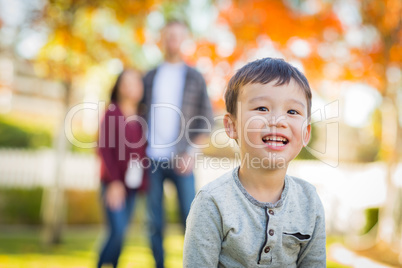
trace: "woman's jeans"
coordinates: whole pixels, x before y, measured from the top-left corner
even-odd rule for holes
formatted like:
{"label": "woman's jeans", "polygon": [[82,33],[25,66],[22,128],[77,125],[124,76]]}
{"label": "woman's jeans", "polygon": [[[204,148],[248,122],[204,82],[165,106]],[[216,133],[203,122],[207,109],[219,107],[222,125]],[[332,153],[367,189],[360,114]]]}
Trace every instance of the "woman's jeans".
{"label": "woman's jeans", "polygon": [[102,267],[102,264],[112,264],[113,267],[117,267],[118,259],[120,255],[127,227],[129,225],[130,221],[133,211],[135,200],[136,192],[131,191],[126,195],[125,204],[120,210],[112,211],[106,204],[105,199],[106,189],[107,185],[102,184],[101,198],[103,207],[104,207],[107,223],[108,233],[99,256],[98,267]]}
{"label": "woman's jeans", "polygon": [[189,213],[191,204],[195,196],[195,186],[193,173],[186,175],[182,175],[176,174],[172,166],[167,167],[167,163],[155,161],[151,161],[151,166],[149,170],[149,183],[147,203],[147,207],[149,226],[151,245],[157,268],[164,267],[163,233],[164,224],[163,201],[163,183],[166,178],[168,178],[175,184],[179,201],[179,205],[181,213],[182,223],[184,224]]}

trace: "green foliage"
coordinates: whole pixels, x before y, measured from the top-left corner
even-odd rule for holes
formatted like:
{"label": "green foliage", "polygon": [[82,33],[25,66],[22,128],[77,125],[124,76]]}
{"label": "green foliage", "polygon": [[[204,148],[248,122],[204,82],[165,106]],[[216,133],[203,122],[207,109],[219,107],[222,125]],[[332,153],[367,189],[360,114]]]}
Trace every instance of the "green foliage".
{"label": "green foliage", "polygon": [[0,147],[28,148],[34,149],[42,147],[50,147],[52,143],[52,136],[50,132],[46,129],[36,125],[31,124],[31,125],[26,124],[26,122],[19,122],[16,120],[13,121],[0,116]]}
{"label": "green foliage", "polygon": [[[78,141],[82,143],[89,143],[96,142],[97,140],[97,134],[88,134],[81,130],[77,130],[75,131],[74,132],[74,138]],[[87,153],[88,153],[92,154],[96,152],[96,148],[82,148],[73,144],[69,147],[72,152]]]}
{"label": "green foliage", "polygon": [[[78,224],[82,225],[87,224],[94,224],[105,222],[103,208],[101,205],[101,197],[99,191],[91,191],[69,190],[66,192],[67,214],[66,223],[70,225]],[[166,221],[169,223],[180,223],[180,212],[178,208],[177,195],[172,193],[171,195],[165,195],[164,199],[164,203],[166,214]],[[146,196],[144,195],[138,194],[136,198],[134,210],[134,216],[132,221],[137,223],[146,222]]]}
{"label": "green foliage", "polygon": [[[313,155],[305,148],[304,147],[298,155],[297,155],[296,159],[299,160],[316,160],[317,158]],[[312,146],[317,139],[318,132],[317,131],[314,127],[311,127],[311,134],[310,141],[308,146]]]}
{"label": "green foliage", "polygon": [[[40,212],[43,192],[43,188],[34,188],[30,189],[0,189],[0,224],[41,224],[41,217]],[[65,222],[69,225],[99,224],[105,222],[103,209],[101,205],[101,200],[100,193],[96,191],[66,190],[65,194],[66,210],[66,217]],[[176,193],[165,197],[166,220],[170,223],[180,223],[180,218]],[[134,210],[135,215],[132,220],[137,223],[146,222],[146,196],[138,194]]]}
{"label": "green foliage", "polygon": [[34,188],[32,189],[0,189],[0,223],[5,224],[37,224],[41,223],[40,210],[43,191],[41,188]]}
{"label": "green foliage", "polygon": [[377,207],[373,208],[367,208],[365,211],[366,223],[362,230],[362,234],[366,234],[367,233],[377,224],[379,215],[379,208]]}
{"label": "green foliage", "polygon": [[30,139],[29,134],[18,127],[5,122],[0,122],[0,146],[5,147],[25,147],[23,148],[29,147]]}
{"label": "green foliage", "polygon": [[[15,148],[38,149],[44,147],[52,147],[53,136],[48,126],[43,126],[39,123],[35,123],[28,120],[23,121],[13,118],[0,117],[0,147],[7,148]],[[96,141],[97,136],[88,134],[81,130],[79,130],[74,132],[74,137],[79,141],[85,143]],[[80,148],[73,145],[69,147],[71,151],[75,152],[94,153],[95,149],[94,148],[88,149]]]}
{"label": "green foliage", "polygon": [[66,220],[67,224],[94,224],[102,222],[102,213],[100,205],[100,199],[99,195],[97,191],[88,191],[68,190],[66,192],[67,214],[67,218]]}
{"label": "green foliage", "polygon": [[297,155],[296,159],[299,160],[316,160],[317,158],[310,153],[306,148],[303,148],[299,154]]}
{"label": "green foliage", "polygon": [[173,193],[169,195],[165,193],[164,198],[164,204],[166,217],[166,221],[170,223],[179,223],[181,222],[181,218],[180,211],[178,204],[178,199],[177,194],[175,191],[173,195]]}
{"label": "green foliage", "polygon": [[[35,188],[31,189],[0,189],[0,223],[5,224],[39,224],[42,222],[40,213],[41,209],[42,196],[44,189],[42,188]],[[87,191],[67,190],[66,193],[67,216],[66,221],[67,224],[95,224],[102,222],[102,212],[100,211],[99,194],[95,191]]]}
{"label": "green foliage", "polygon": [[359,161],[364,162],[373,162],[377,160],[378,160],[379,156],[380,147],[380,143],[378,140],[374,140],[372,143],[368,144],[360,144],[362,145],[358,146],[357,153],[357,157]]}
{"label": "green foliage", "polygon": [[327,268],[349,268],[350,266],[343,265],[330,260],[327,260]]}

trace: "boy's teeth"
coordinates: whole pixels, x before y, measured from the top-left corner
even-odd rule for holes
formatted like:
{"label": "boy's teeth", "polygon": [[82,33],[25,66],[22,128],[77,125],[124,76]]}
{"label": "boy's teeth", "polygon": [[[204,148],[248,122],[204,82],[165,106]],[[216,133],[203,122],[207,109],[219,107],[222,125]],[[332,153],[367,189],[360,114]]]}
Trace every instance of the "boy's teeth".
{"label": "boy's teeth", "polygon": [[279,141],[283,142],[287,141],[287,139],[283,137],[280,137],[271,136],[267,137],[264,137],[263,140],[266,141]]}
{"label": "boy's teeth", "polygon": [[271,146],[275,146],[280,147],[286,145],[282,143],[266,143]]}

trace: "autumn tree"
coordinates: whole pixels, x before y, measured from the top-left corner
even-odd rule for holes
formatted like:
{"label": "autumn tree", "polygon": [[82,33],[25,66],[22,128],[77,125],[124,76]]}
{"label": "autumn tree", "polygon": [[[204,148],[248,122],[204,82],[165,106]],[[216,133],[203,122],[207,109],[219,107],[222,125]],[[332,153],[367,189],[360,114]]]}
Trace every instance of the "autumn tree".
{"label": "autumn tree", "polygon": [[[195,57],[200,57],[205,51],[218,63],[224,60],[234,65],[238,62],[245,61],[257,56],[277,56],[301,63],[302,68],[309,78],[314,88],[319,89],[319,83],[323,80],[361,82],[378,90],[382,94],[381,115],[382,124],[381,131],[381,147],[378,158],[385,161],[387,166],[387,199],[380,213],[378,239],[384,241],[397,252],[402,252],[402,189],[398,186],[395,171],[397,164],[401,161],[402,143],[401,120],[400,116],[402,79],[401,70],[402,66],[402,2],[398,0],[387,0],[383,1],[361,0],[348,2],[346,7],[342,5],[342,1],[283,1],[279,0],[267,1],[258,0],[250,1],[237,0],[220,6],[217,24],[225,24],[235,36],[236,47],[229,56],[221,57],[216,53],[217,46],[208,42],[204,45],[198,44],[199,51],[195,52]],[[260,55],[254,52],[264,46],[274,48]],[[354,23],[344,23],[352,18]],[[346,14],[345,10],[354,11]]]}
{"label": "autumn tree", "polygon": [[[381,212],[380,225],[392,227],[390,232],[380,231],[382,239],[391,243],[401,250],[401,191],[391,178],[397,162],[400,160],[401,136],[401,129],[398,111],[401,83],[402,42],[401,23],[401,0],[376,1],[368,0],[351,1],[362,19],[352,26],[343,23],[344,18],[339,17],[339,6],[343,1],[263,0],[205,1],[205,3],[216,9],[217,16],[209,31],[203,35],[198,35],[195,42],[186,43],[184,50],[187,61],[196,65],[203,73],[209,83],[209,92],[213,98],[216,107],[223,107],[221,92],[233,71],[250,59],[263,56],[283,57],[300,66],[310,79],[314,88],[318,88],[323,79],[337,81],[345,80],[363,82],[377,89],[383,95],[382,114],[382,137],[381,156],[388,166],[388,191],[386,206]],[[149,40],[146,33],[145,22],[147,15],[157,6],[163,6],[166,13],[175,13],[190,21],[190,27],[192,19],[185,8],[187,1],[129,0],[99,0],[95,1],[73,0],[49,0],[39,21],[45,24],[49,31],[49,39],[36,60],[36,69],[41,75],[61,80],[66,86],[66,111],[69,106],[69,96],[75,79],[86,72],[90,67],[112,58],[118,58],[124,65],[135,66],[137,62],[143,64],[146,60],[141,52],[141,45]],[[59,138],[59,171],[67,144],[61,126]],[[52,208],[58,213],[58,204]],[[359,40],[352,39],[357,36],[361,36]],[[61,198],[61,194],[52,195]]]}
{"label": "autumn tree", "polygon": [[[111,59],[118,59],[124,66],[142,68],[146,65],[146,60],[141,52],[141,47],[145,40],[145,29],[146,17],[159,1],[155,0],[98,0],[94,1],[78,0],[48,0],[41,14],[32,26],[43,25],[49,34],[47,42],[34,60],[35,69],[39,76],[61,81],[65,88],[65,115],[71,105],[71,95],[73,86],[78,77],[82,77],[92,67]],[[64,193],[61,181],[65,156],[69,146],[64,133],[64,118],[60,118],[60,128],[55,142],[56,160],[55,184],[45,192],[43,206],[45,229],[45,242],[50,243],[60,242],[64,208]],[[165,5],[168,9],[175,6],[175,0]]]}
{"label": "autumn tree", "polygon": [[369,59],[370,64],[364,65],[367,73],[366,79],[378,89],[383,97],[381,108],[382,131],[381,148],[381,156],[385,161],[387,165],[387,174],[386,178],[387,186],[387,195],[385,203],[380,211],[378,235],[377,240],[385,242],[396,252],[402,252],[402,188],[400,184],[398,185],[395,171],[402,158],[402,123],[400,109],[402,105],[401,101],[402,91],[402,79],[401,75],[402,65],[402,2],[398,0],[372,1],[365,0],[361,0],[361,10],[364,25],[371,27],[378,33],[378,37],[373,45],[357,52]]}

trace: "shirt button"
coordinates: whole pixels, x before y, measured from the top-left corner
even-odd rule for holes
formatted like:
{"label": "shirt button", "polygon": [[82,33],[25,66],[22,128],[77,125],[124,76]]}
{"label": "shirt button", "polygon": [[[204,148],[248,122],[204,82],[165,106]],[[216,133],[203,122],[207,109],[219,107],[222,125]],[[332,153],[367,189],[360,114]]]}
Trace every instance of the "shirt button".
{"label": "shirt button", "polygon": [[270,248],[268,245],[264,250],[265,253],[269,253],[270,252]]}
{"label": "shirt button", "polygon": [[273,210],[269,210],[269,214],[274,215],[274,211]]}
{"label": "shirt button", "polygon": [[272,229],[269,230],[269,235],[272,236],[274,235],[274,230]]}

